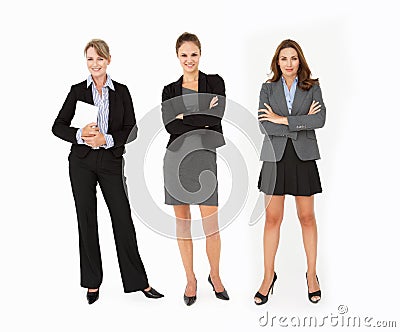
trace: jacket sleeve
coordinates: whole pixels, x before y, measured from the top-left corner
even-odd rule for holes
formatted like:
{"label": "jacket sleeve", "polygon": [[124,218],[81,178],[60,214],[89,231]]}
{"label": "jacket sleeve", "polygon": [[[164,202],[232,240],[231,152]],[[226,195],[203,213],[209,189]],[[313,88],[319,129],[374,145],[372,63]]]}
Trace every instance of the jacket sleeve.
{"label": "jacket sleeve", "polygon": [[[175,116],[183,112],[177,112],[174,107],[174,101],[176,102],[169,92],[169,87],[165,86],[162,93],[162,102],[161,106],[162,118],[164,125],[166,129],[169,134],[176,134],[180,135],[198,128],[193,126],[186,124],[185,125],[181,119],[176,119]],[[180,98],[179,96],[175,98]]]}
{"label": "jacket sleeve", "polygon": [[[190,125],[199,128],[203,128],[206,126],[210,127],[220,125],[223,116],[225,111],[226,101],[225,86],[223,78],[219,75],[215,75],[215,82],[212,87],[212,93],[206,93],[208,94],[200,93],[199,96],[200,101],[202,97],[205,102],[201,102],[198,104],[206,104],[208,108],[199,110],[199,113],[191,113],[183,116],[183,124]],[[209,105],[214,95],[218,96],[218,105],[210,109]]]}
{"label": "jacket sleeve", "polygon": [[319,84],[317,84],[312,87],[313,100],[317,101],[321,106],[320,110],[317,114],[288,116],[288,127],[289,131],[293,131],[310,130],[320,128],[324,126],[326,118],[326,108],[323,101],[322,97],[322,93]]}
{"label": "jacket sleeve", "polygon": [[124,110],[123,120],[123,124],[121,129],[112,133],[112,135],[114,142],[114,147],[119,147],[124,145],[136,139],[137,135],[138,127],[137,129],[136,121],[133,104],[131,95],[127,86],[123,85],[122,94],[122,98]]}
{"label": "jacket sleeve", "polygon": [[[280,124],[273,123],[265,120],[266,121],[259,121],[259,126],[261,133],[265,135],[284,136],[290,136],[288,126]],[[271,84],[267,83],[263,83],[260,93],[259,102],[259,109],[266,109],[264,103],[270,105]]]}
{"label": "jacket sleeve", "polygon": [[75,128],[70,126],[73,118],[75,114],[76,105],[77,101],[77,97],[73,86],[72,86],[61,109],[58,114],[53,124],[52,129],[53,134],[58,137],[73,144],[78,144],[77,140],[76,135],[79,128]]}

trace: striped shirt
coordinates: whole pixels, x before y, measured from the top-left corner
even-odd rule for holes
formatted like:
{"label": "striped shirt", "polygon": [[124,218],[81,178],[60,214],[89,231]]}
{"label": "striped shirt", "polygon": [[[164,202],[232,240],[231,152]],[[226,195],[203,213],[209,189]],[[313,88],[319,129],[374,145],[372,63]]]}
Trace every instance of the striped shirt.
{"label": "striped shirt", "polygon": [[292,107],[295,94],[297,86],[298,80],[298,79],[297,75],[291,86],[290,91],[283,76],[281,76],[281,79],[283,83],[284,91],[285,96],[289,113],[290,115],[291,113]]}
{"label": "striped shirt", "polygon": [[[107,73],[107,77],[105,85],[102,88],[102,92],[101,96],[96,88],[95,84],[91,75],[87,78],[87,87],[92,86],[92,93],[94,105],[98,107],[97,125],[99,128],[100,133],[104,135],[106,142],[106,144],[99,146],[107,149],[114,146],[114,141],[112,135],[107,134],[108,127],[109,109],[109,89],[115,90],[114,86],[111,79]],[[82,129],[79,129],[76,134],[76,137],[78,144],[86,144],[81,137],[82,133]],[[92,149],[98,149],[97,147]]]}

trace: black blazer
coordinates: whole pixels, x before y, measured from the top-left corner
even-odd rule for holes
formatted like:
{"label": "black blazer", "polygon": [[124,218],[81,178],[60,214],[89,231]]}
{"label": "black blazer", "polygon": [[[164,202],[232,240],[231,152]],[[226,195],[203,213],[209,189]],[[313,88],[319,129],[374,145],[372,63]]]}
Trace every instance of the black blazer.
{"label": "black blazer", "polygon": [[[116,157],[120,157],[125,151],[125,144],[135,139],[137,135],[137,129],[135,116],[131,96],[127,87],[113,80],[115,91],[109,89],[109,117],[107,134],[111,134],[114,141],[114,146],[110,149]],[[92,147],[82,144],[78,144],[76,138],[76,133],[78,129],[70,126],[75,113],[76,105],[78,100],[94,105],[91,85],[87,87],[87,80],[72,86],[70,91],[52,127],[52,132],[58,137],[71,143],[71,152],[81,158],[85,157]]]}
{"label": "black blazer", "polygon": [[[180,136],[195,130],[201,129],[201,133],[202,143],[205,148],[216,148],[225,144],[221,122],[225,109],[225,87],[224,80],[218,75],[207,75],[199,71],[198,87],[199,99],[199,111],[195,113],[187,113],[182,98],[174,98],[182,95],[182,89],[183,75],[176,81],[164,87],[162,94],[162,116],[165,127],[170,136],[167,148],[171,150],[177,150],[181,145],[184,140],[178,140],[172,145],[170,144]],[[209,106],[211,99],[217,95],[218,97],[218,105],[209,110]],[[179,114],[184,113],[183,120],[174,118]]]}

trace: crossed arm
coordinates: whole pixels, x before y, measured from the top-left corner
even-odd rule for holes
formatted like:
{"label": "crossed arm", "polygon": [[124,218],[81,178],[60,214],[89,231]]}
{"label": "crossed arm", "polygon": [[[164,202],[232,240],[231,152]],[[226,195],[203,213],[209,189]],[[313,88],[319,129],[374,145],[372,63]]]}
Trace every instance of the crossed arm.
{"label": "crossed arm", "polygon": [[326,109],[322,99],[321,89],[320,89],[319,85],[313,86],[313,101],[306,115],[296,115],[282,116],[275,113],[269,105],[269,93],[267,85],[263,85],[260,94],[260,101],[258,117],[260,124],[260,129],[263,134],[266,134],[280,136],[290,136],[290,133],[302,130],[310,130],[320,128],[324,126],[326,114]]}
{"label": "crossed arm", "polygon": [[[162,95],[162,114],[163,122],[168,133],[173,134],[182,134],[196,129],[212,127],[220,124],[225,110],[225,87],[223,79],[220,76],[213,87],[212,93],[199,93],[198,96],[200,105],[207,104],[207,109],[202,109],[198,112],[194,113],[185,114],[185,111],[182,96],[175,97],[171,95],[169,87],[164,87]],[[201,102],[208,97],[209,99],[211,94],[213,96],[210,101],[206,103]]]}

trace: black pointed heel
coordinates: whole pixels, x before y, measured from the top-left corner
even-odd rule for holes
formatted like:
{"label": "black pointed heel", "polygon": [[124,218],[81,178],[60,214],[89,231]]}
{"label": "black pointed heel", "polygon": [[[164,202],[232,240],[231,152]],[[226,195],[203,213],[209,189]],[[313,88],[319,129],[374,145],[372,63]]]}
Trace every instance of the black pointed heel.
{"label": "black pointed heel", "polygon": [[[196,301],[197,300],[197,296],[196,295],[192,296],[186,296],[185,292],[183,297],[184,299],[184,303],[188,306],[189,306],[193,305]],[[197,279],[196,281],[196,293],[197,291]]]}
{"label": "black pointed heel", "polygon": [[152,287],[151,286],[150,290],[146,291],[147,290],[141,290],[143,293],[147,298],[151,298],[156,299],[164,297],[164,295],[158,292]]}
{"label": "black pointed heel", "polygon": [[273,294],[273,290],[274,284],[277,279],[277,275],[274,271],[274,277],[272,282],[266,295],[264,295],[259,292],[256,293],[254,297],[254,298],[258,298],[262,301],[260,302],[253,301],[257,305],[261,305],[265,304],[268,300],[269,293],[271,292],[271,296]]}
{"label": "black pointed heel", "polygon": [[[315,304],[319,302],[321,298],[321,290],[318,290],[314,292],[312,292],[310,293],[307,289],[308,293],[308,297],[309,301]],[[308,284],[307,273],[306,271],[306,277],[307,287],[308,289]],[[316,296],[320,297],[316,300],[311,299]],[[319,285],[319,283],[318,276],[316,274],[316,278]]]}
{"label": "black pointed heel", "polygon": [[224,300],[229,300],[229,296],[225,288],[224,289],[222,292],[216,292],[210,276],[209,274],[208,278],[208,282],[211,284],[216,297],[219,299]]}
{"label": "black pointed heel", "polygon": [[93,292],[89,292],[89,290],[87,291],[86,298],[87,298],[88,304],[92,304],[98,300],[99,296],[99,288],[97,291]]}

